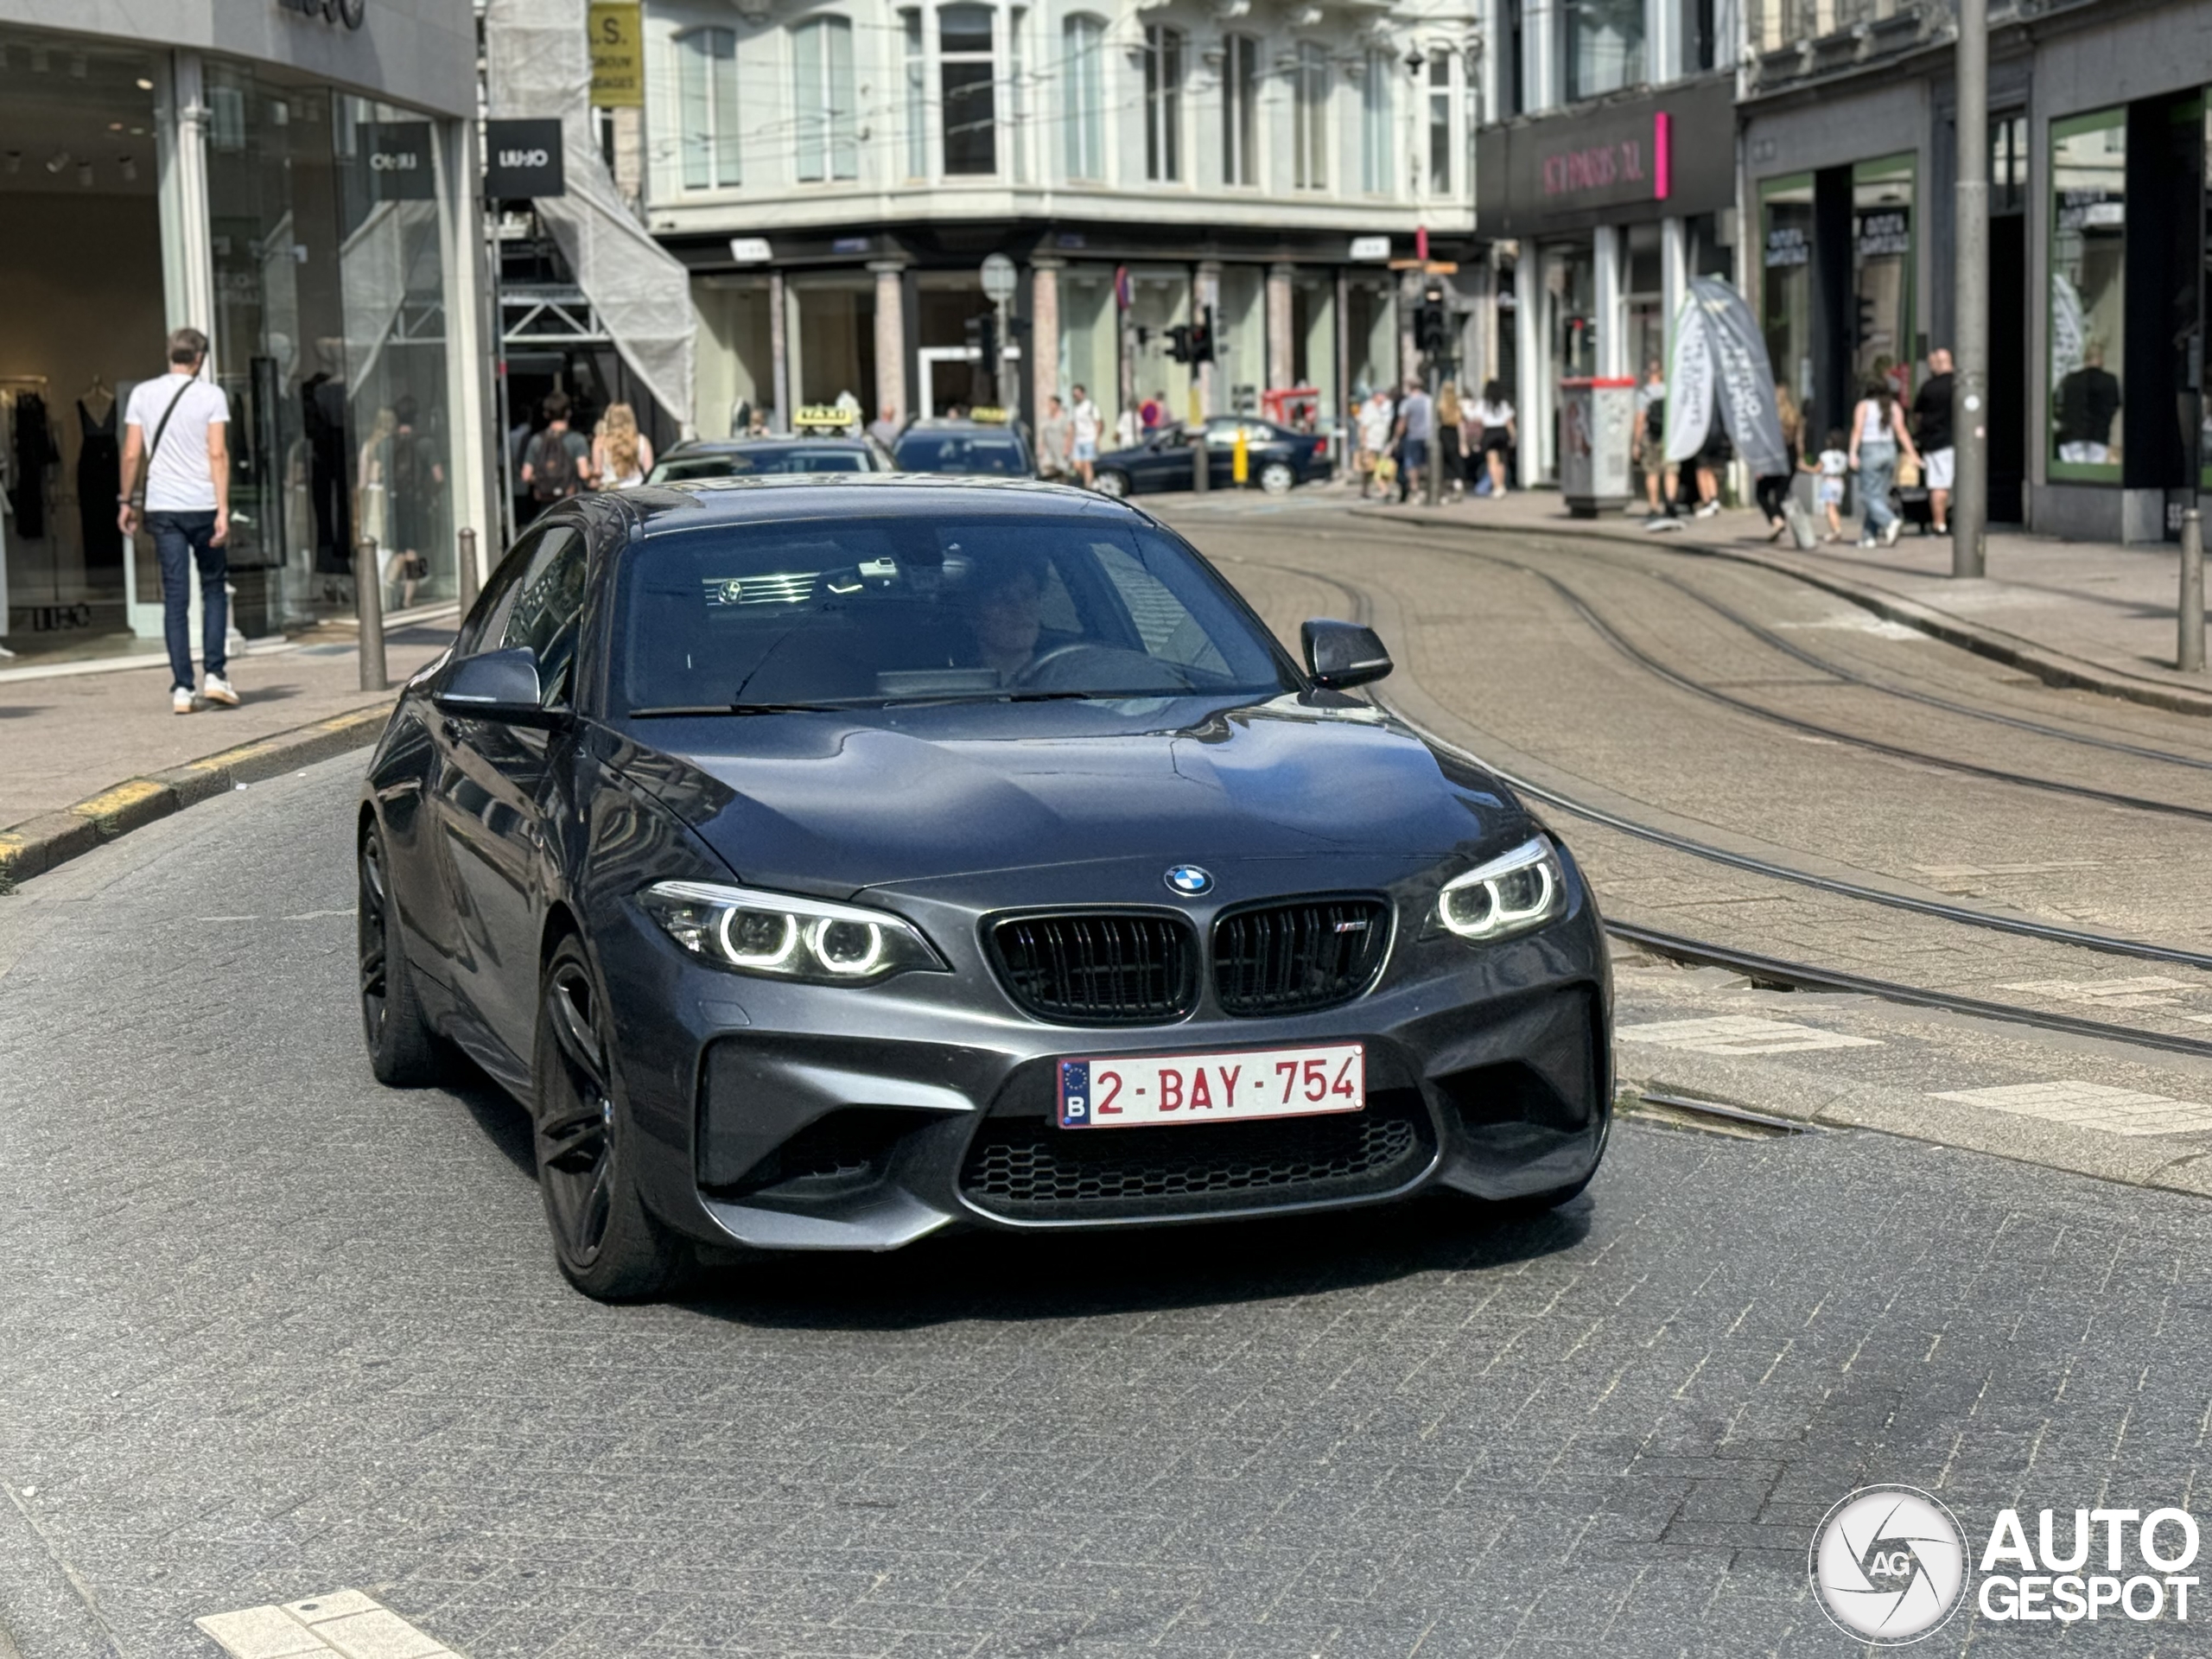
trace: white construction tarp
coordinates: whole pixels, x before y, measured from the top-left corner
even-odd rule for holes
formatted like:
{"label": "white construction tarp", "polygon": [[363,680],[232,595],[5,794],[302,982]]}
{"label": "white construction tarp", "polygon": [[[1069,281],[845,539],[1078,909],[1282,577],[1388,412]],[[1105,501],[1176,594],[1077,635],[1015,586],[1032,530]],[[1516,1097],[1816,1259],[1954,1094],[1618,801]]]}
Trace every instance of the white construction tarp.
{"label": "white construction tarp", "polygon": [[590,128],[588,0],[487,0],[486,16],[490,114],[496,118],[558,118],[563,125],[566,196],[538,200],[537,208],[621,356],[670,416],[687,433],[693,428],[696,323],[687,271],[632,217],[616,192]]}

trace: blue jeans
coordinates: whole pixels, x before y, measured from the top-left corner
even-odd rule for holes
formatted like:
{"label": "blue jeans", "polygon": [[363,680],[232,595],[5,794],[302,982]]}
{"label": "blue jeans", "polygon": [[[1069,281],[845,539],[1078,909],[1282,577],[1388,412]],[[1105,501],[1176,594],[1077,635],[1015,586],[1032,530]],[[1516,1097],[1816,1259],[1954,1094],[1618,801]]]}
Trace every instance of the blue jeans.
{"label": "blue jeans", "polygon": [[226,548],[212,544],[215,512],[149,512],[145,521],[156,546],[164,608],[164,630],[175,689],[191,691],[195,684],[189,642],[189,583],[191,566],[197,563],[203,607],[203,662],[209,677],[223,676],[228,625]]}
{"label": "blue jeans", "polygon": [[1894,481],[1898,452],[1894,442],[1861,442],[1859,452],[1859,486],[1865,537],[1878,537],[1897,518],[1889,499]]}
{"label": "blue jeans", "polygon": [[1424,478],[1428,464],[1428,439],[1408,436],[1402,440],[1399,461],[1399,486],[1401,501],[1408,499],[1412,494],[1425,490]]}

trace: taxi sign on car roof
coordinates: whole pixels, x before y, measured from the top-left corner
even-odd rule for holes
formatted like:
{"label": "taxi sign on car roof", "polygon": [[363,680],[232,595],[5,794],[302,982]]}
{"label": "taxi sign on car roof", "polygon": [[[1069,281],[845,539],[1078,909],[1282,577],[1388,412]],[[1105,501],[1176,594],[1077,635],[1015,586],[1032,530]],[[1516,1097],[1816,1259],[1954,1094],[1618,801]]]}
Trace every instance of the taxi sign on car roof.
{"label": "taxi sign on car roof", "polygon": [[977,406],[969,409],[969,417],[977,423],[1004,424],[1008,421],[1008,411],[1006,408],[993,406]]}
{"label": "taxi sign on car roof", "polygon": [[794,429],[849,429],[860,423],[857,412],[832,404],[800,406],[793,415],[792,423]]}

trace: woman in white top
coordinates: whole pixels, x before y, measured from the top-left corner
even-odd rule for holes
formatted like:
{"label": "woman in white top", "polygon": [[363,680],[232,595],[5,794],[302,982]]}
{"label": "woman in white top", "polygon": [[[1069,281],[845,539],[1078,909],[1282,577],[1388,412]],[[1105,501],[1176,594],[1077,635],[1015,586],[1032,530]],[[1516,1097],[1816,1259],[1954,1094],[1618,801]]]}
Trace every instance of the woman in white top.
{"label": "woman in white top", "polygon": [[1491,481],[1492,497],[1502,497],[1507,493],[1507,454],[1517,439],[1516,410],[1507,398],[1503,381],[1493,378],[1484,385],[1481,399],[1471,406],[1471,418],[1480,429],[1480,448]]}
{"label": "woman in white top", "polygon": [[1889,502],[1900,450],[1918,464],[1920,456],[1906,427],[1904,410],[1886,378],[1869,381],[1853,413],[1849,436],[1848,464],[1858,474],[1862,517],[1861,548],[1895,544],[1902,523]]}
{"label": "woman in white top", "polygon": [[641,485],[655,462],[650,441],[640,433],[632,407],[623,402],[609,405],[594,442],[593,460],[595,475],[604,481],[603,487],[618,490]]}

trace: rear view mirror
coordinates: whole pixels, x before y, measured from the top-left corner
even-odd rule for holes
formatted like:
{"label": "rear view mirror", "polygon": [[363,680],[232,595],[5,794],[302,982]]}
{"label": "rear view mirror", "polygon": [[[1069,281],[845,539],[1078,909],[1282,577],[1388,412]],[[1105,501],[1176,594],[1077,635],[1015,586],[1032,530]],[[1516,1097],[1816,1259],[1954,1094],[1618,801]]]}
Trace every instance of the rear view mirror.
{"label": "rear view mirror", "polygon": [[543,708],[537,658],[530,646],[521,646],[460,658],[442,671],[432,686],[431,700],[435,707],[449,715],[549,728],[565,723],[567,711]]}
{"label": "rear view mirror", "polygon": [[1381,680],[1392,671],[1393,663],[1376,632],[1365,626],[1337,620],[1313,619],[1301,625],[1301,641],[1308,672],[1318,683],[1328,689],[1341,690]]}

